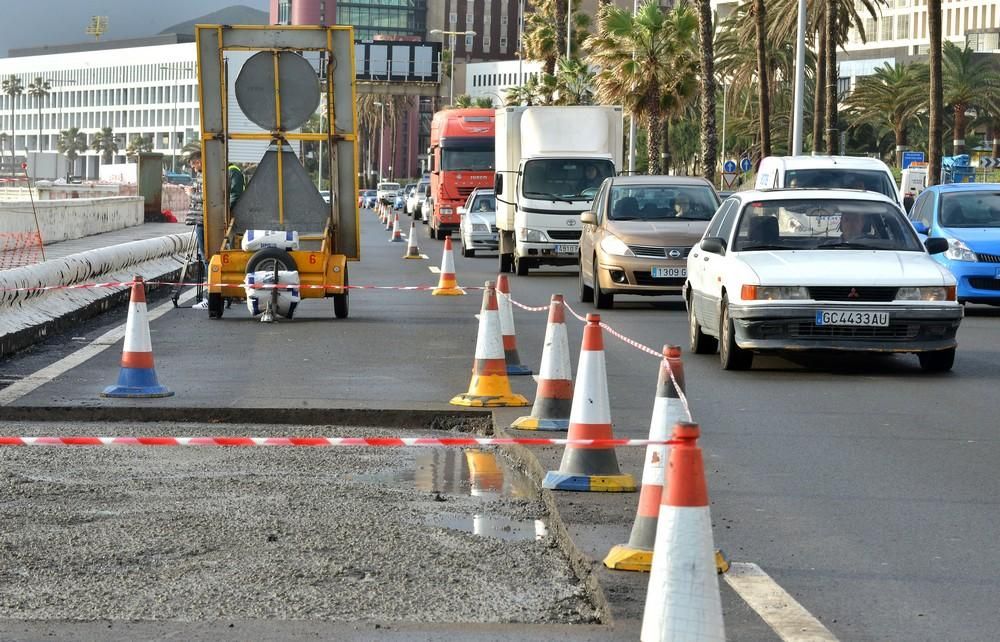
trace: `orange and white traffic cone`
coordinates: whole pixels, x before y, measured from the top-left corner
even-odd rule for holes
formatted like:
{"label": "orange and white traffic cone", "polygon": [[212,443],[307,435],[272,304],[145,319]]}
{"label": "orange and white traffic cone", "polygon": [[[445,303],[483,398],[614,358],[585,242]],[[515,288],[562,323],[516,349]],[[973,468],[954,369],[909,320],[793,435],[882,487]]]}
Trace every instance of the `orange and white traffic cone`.
{"label": "orange and white traffic cone", "polygon": [[411,221],[410,231],[407,241],[407,248],[406,252],[403,256],[404,259],[422,259],[426,258],[420,252],[417,242],[416,223],[415,221]]}
{"label": "orange and white traffic cone", "polygon": [[[466,293],[458,286],[455,273],[455,265],[451,237],[450,235],[445,238],[445,240],[440,271],[439,284],[431,293],[435,296],[452,296],[463,295]],[[499,326],[497,330],[499,334]]]}
{"label": "orange and white traffic cone", "polygon": [[101,394],[102,397],[123,398],[153,398],[173,396],[173,392],[159,384],[155,369],[148,322],[144,283],[142,277],[135,275],[132,287],[127,318],[123,351],[120,370],[117,384],[106,388]]}
{"label": "orange and white traffic cone", "polygon": [[[588,314],[584,331],[567,437],[572,440],[613,439],[602,332],[599,314]],[[558,471],[549,471],[543,481],[543,488],[554,490],[620,492],[634,492],[636,488],[633,475],[621,473],[614,448],[603,445],[567,445]]]}
{"label": "orange and white traffic cone", "polygon": [[388,231],[392,230],[393,223],[393,219],[392,214],[388,206],[384,206],[385,216],[385,230]]}
{"label": "orange and white traffic cone", "polygon": [[532,375],[531,369],[521,364],[517,348],[513,311],[513,305],[510,299],[510,289],[507,274],[499,274],[497,280],[498,302],[501,330],[508,376]]}
{"label": "orange and white traffic cone", "polygon": [[399,216],[396,212],[393,217],[392,234],[389,242],[404,242],[401,232],[399,221]]}
{"label": "orange and white traffic cone", "polygon": [[535,398],[530,415],[521,417],[512,423],[512,428],[523,430],[562,431],[568,429],[573,397],[572,369],[566,328],[563,295],[554,293],[551,299]]}
{"label": "orange and white traffic cone", "polygon": [[451,405],[480,407],[526,406],[530,402],[524,397],[512,392],[507,374],[500,331],[495,287],[492,282],[487,282],[480,315],[473,371],[468,392],[456,396],[450,400]]}
{"label": "orange and white traffic cone", "polygon": [[648,586],[640,638],[644,642],[674,640],[725,641],[725,635],[713,542],[709,502],[701,451],[696,442],[700,433],[698,424],[682,422],[675,426],[672,439],[678,443],[671,448],[668,467],[666,492],[662,495],[651,571]]}
{"label": "orange and white traffic cone", "polygon": [[[665,480],[664,469],[667,456],[667,447],[663,445],[649,445],[646,450],[642,482],[637,512],[628,543],[614,546],[604,560],[604,564],[610,569],[648,572],[651,567],[662,493]],[[664,346],[658,377],[656,394],[649,431],[649,440],[666,441],[672,426],[685,418],[678,390],[684,392],[684,377],[680,348],[676,346]]]}

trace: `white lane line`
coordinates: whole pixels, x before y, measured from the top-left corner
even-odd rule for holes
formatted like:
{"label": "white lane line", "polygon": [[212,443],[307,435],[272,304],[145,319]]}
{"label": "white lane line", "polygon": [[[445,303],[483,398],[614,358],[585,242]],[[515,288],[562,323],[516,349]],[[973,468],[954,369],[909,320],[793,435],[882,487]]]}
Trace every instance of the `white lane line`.
{"label": "white lane line", "polygon": [[420,258],[425,260],[429,260],[429,258],[428,256],[424,254],[419,254]]}
{"label": "white lane line", "polygon": [[837,641],[836,637],[756,564],[735,562],[723,576],[727,582],[740,596],[775,632],[785,642],[827,641]]}
{"label": "white lane line", "polygon": [[435,274],[439,274],[441,269],[437,266],[428,266],[429,271]]}
{"label": "white lane line", "polygon": [[474,314],[474,319],[475,317],[478,321],[480,319],[480,315],[481,314],[478,313]]}
{"label": "white lane line", "polygon": [[[96,338],[90,343],[61,359],[31,374],[11,385],[0,390],[0,406],[8,405],[61,375],[71,369],[76,367],[112,346],[124,338],[126,323],[122,324]],[[148,312],[147,317],[150,322],[162,316],[174,308],[173,302],[169,300]],[[194,297],[194,288],[181,293],[177,303],[185,302]]]}
{"label": "white lane line", "polygon": [[537,383],[539,380],[539,376],[536,374],[532,374],[531,376],[533,380]]}

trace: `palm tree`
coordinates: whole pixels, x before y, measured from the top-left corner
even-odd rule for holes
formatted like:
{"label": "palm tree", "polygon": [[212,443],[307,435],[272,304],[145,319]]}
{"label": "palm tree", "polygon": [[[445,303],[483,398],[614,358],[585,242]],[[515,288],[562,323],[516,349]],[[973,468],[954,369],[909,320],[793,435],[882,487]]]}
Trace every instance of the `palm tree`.
{"label": "palm tree", "polygon": [[522,105],[529,106],[543,104],[545,97],[541,85],[536,76],[530,75],[522,85],[510,87],[504,91],[504,103],[508,106]]}
{"label": "palm tree", "polygon": [[965,152],[964,142],[968,124],[966,113],[970,108],[995,113],[997,112],[998,92],[1000,88],[1000,75],[994,69],[992,63],[985,58],[976,57],[970,48],[960,48],[951,42],[945,42],[942,53],[943,104],[952,108],[954,123],[954,156]]}
{"label": "palm tree", "polygon": [[451,106],[455,108],[467,108],[472,106],[472,97],[467,94],[461,94],[456,96]]}
{"label": "palm tree", "polygon": [[79,157],[80,153],[85,152],[88,148],[85,134],[75,127],[60,132],[60,137],[58,143],[58,151],[66,157],[69,162],[67,169],[67,180],[73,172],[76,161]]}
{"label": "palm tree", "polygon": [[135,134],[129,141],[126,150],[126,158],[131,159],[136,158],[138,154],[152,151],[153,146],[150,139],[137,134]]}
{"label": "palm tree", "polygon": [[716,125],[716,87],[714,65],[714,30],[710,0],[698,0],[698,7],[701,65],[701,125],[700,138],[703,173],[706,179],[714,185],[717,161],[716,146],[717,142]]}
{"label": "palm tree", "polygon": [[766,13],[764,0],[753,0],[753,12],[755,20],[755,31],[758,85],[758,96],[760,127],[760,148],[761,158],[771,155],[769,86],[768,79],[768,67],[766,57]]}
{"label": "palm tree", "polygon": [[492,97],[488,96],[479,96],[472,101],[472,106],[479,108],[494,108],[495,104]]}
{"label": "palm tree", "polygon": [[826,0],[825,21],[825,79],[827,84],[825,122],[826,120],[826,139],[827,155],[833,155],[837,153],[838,110],[839,98],[838,86],[839,76],[837,68],[838,18],[838,0]]}
{"label": "palm tree", "polygon": [[90,148],[100,153],[104,164],[111,164],[113,161],[113,155],[119,152],[118,138],[113,132],[112,127],[103,127],[94,137]]}
{"label": "palm tree", "polygon": [[590,54],[588,60],[600,70],[595,77],[596,95],[599,102],[606,104],[622,104],[628,112],[642,121],[647,132],[649,172],[653,174],[663,173],[670,149],[666,144],[670,115],[677,112],[692,95],[691,86],[695,83],[697,18],[687,5],[681,4],[666,13],[655,0],[648,0],[635,15],[611,5],[603,5],[600,12],[598,33],[586,40],[586,47]]}
{"label": "palm tree", "polygon": [[943,104],[942,71],[942,57],[941,0],[927,0],[929,39],[929,77],[929,130],[928,159],[929,163],[927,181],[928,185],[936,185],[940,180],[942,156],[942,126]]}
{"label": "palm tree", "polygon": [[10,138],[11,148],[11,172],[13,176],[15,171],[14,166],[16,162],[15,158],[16,140],[16,130],[14,118],[14,114],[16,97],[23,94],[23,84],[20,78],[14,75],[11,75],[2,81],[2,92],[8,96],[11,118],[11,134]]}
{"label": "palm tree", "polygon": [[41,151],[42,122],[42,99],[46,97],[50,94],[51,86],[50,82],[40,77],[36,77],[28,86],[28,94],[35,98],[38,111],[38,136],[36,146],[36,151]]}
{"label": "palm tree", "polygon": [[860,78],[855,88],[845,101],[845,105],[853,120],[853,127],[869,124],[875,127],[885,126],[892,130],[895,138],[896,164],[901,167],[903,150],[907,144],[907,134],[909,126],[926,107],[927,97],[924,89],[928,82],[928,67],[922,64],[903,65],[899,63],[892,65],[886,63],[871,75]]}
{"label": "palm tree", "polygon": [[561,57],[558,62],[558,67],[554,81],[558,96],[555,104],[566,105],[588,105],[593,103],[593,91],[594,72],[583,62],[577,58],[569,58]]}

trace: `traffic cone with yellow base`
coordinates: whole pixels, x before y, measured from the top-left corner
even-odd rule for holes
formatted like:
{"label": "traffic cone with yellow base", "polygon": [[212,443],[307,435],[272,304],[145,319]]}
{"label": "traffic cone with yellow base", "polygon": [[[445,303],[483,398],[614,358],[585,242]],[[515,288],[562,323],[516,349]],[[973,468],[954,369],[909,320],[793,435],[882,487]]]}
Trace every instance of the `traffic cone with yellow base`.
{"label": "traffic cone with yellow base", "polygon": [[[637,512],[628,543],[614,546],[604,560],[604,565],[610,569],[648,572],[651,567],[662,494],[665,478],[664,472],[668,448],[664,445],[649,445],[646,450],[642,482]],[[666,441],[671,427],[685,418],[678,390],[684,392],[684,378],[680,347],[675,346],[664,346],[649,432],[649,440]]]}
{"label": "traffic cone with yellow base", "polygon": [[667,486],[662,498],[640,638],[644,642],[674,640],[725,641],[725,635],[715,557],[708,496],[701,451],[696,442],[700,433],[698,424],[682,422],[674,427],[673,438],[675,442],[670,451],[666,481]]}
{"label": "traffic cone with yellow base", "polygon": [[156,398],[172,396],[173,392],[159,384],[155,369],[148,322],[144,283],[142,277],[136,275],[133,281],[126,324],[125,337],[120,370],[117,384],[106,388],[101,394],[102,397],[121,398]]}
{"label": "traffic cone with yellow base", "polygon": [[411,220],[410,232],[407,241],[407,248],[406,252],[403,256],[404,259],[422,259],[427,258],[420,254],[420,250],[417,244],[416,222]]}
{"label": "traffic cone with yellow base", "polygon": [[[445,237],[445,241],[440,271],[439,284],[431,293],[435,296],[456,296],[465,294],[464,290],[458,287],[455,272],[454,256],[452,246],[451,235]],[[500,330],[498,324],[497,330],[498,334]]]}
{"label": "traffic cone with yellow base", "polygon": [[476,348],[471,381],[468,392],[458,395],[450,400],[451,405],[473,407],[491,407],[526,406],[530,402],[524,397],[512,392],[507,374],[500,331],[495,287],[492,282],[487,282],[484,292],[482,309],[480,315]]}
{"label": "traffic cone with yellow base", "polygon": [[[568,439],[575,440],[600,439],[613,439],[602,332],[599,314],[588,314],[584,332],[570,416]],[[543,488],[554,490],[617,492],[634,492],[636,488],[633,475],[621,473],[614,448],[603,445],[567,445],[558,471],[549,471],[543,481]]]}
{"label": "traffic cone with yellow base", "polygon": [[551,299],[535,398],[530,415],[520,417],[512,423],[512,428],[521,430],[564,431],[568,429],[573,397],[572,369],[565,321],[564,300],[562,294],[553,294]]}
{"label": "traffic cone with yellow base", "polygon": [[513,304],[511,303],[509,282],[506,274],[499,274],[497,281],[498,303],[505,358],[507,366],[507,374],[512,376],[531,375],[533,371],[521,363],[517,348],[513,311]]}

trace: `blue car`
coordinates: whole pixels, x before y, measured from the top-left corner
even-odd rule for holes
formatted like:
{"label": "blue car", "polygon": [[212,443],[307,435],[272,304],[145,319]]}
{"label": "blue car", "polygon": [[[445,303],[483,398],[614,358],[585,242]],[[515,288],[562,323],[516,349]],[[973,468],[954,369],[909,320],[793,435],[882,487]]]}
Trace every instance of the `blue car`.
{"label": "blue car", "polygon": [[960,302],[1000,305],[1000,184],[984,183],[960,183],[933,186],[923,191],[913,204],[909,216],[917,232],[923,237],[944,237],[949,243],[948,251],[932,256],[951,271],[958,283],[957,297]]}

